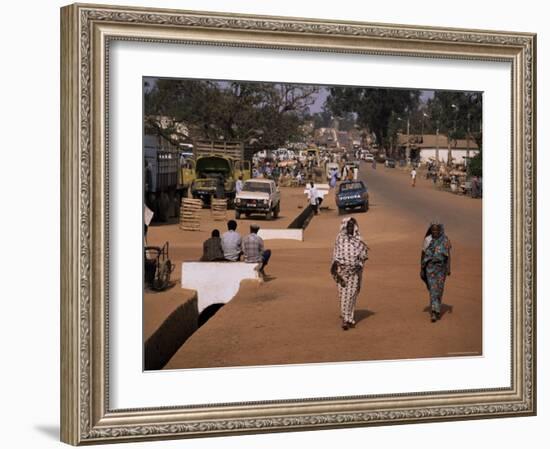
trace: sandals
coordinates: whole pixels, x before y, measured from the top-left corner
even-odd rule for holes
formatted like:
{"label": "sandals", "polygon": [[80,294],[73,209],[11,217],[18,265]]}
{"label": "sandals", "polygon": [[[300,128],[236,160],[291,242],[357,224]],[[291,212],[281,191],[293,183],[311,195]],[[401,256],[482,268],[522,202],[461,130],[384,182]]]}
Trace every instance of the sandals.
{"label": "sandals", "polygon": [[351,328],[354,328],[355,326],[355,322],[349,322],[343,321],[342,325],[342,329],[345,331],[346,331]]}

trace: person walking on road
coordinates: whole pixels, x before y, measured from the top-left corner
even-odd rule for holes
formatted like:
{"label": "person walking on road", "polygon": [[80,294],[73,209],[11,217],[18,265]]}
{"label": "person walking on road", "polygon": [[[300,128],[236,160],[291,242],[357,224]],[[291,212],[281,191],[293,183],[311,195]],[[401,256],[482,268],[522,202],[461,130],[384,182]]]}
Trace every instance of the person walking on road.
{"label": "person walking on road", "polygon": [[441,318],[441,305],[446,277],[451,275],[451,243],[444,231],[444,225],[437,223],[430,225],[426,233],[421,256],[421,270],[420,274],[421,278],[425,283],[429,292],[431,311],[431,321],[434,322]]}
{"label": "person walking on road", "polygon": [[360,292],[363,268],[365,263],[368,258],[368,248],[365,242],[362,241],[356,220],[352,217],[348,217],[343,220],[341,226],[334,248],[331,268],[330,271],[337,285],[342,323],[342,329],[347,330],[355,325],[354,315],[357,298]]}
{"label": "person walking on road", "polygon": [[244,176],[240,175],[237,180],[235,186],[236,194],[242,193],[241,192],[243,188],[243,177]]}
{"label": "person walking on road", "polygon": [[319,201],[319,194],[318,190],[315,186],[314,182],[310,182],[310,186],[308,190],[309,200],[310,205],[313,209],[315,215],[317,215],[319,211],[320,202]]}
{"label": "person walking on road", "polygon": [[244,261],[247,263],[259,263],[258,271],[262,276],[266,276],[264,269],[268,262],[271,256],[271,250],[265,249],[263,239],[258,234],[260,227],[256,224],[252,224],[250,227],[250,234],[244,237],[242,241],[242,246]]}
{"label": "person walking on road", "polygon": [[331,189],[336,187],[338,174],[337,175],[337,170],[334,168],[332,168],[330,172],[330,181],[329,185]]}
{"label": "person walking on road", "polygon": [[415,187],[417,174],[416,170],[417,169],[413,167],[410,174],[411,178],[411,186],[414,187]]}

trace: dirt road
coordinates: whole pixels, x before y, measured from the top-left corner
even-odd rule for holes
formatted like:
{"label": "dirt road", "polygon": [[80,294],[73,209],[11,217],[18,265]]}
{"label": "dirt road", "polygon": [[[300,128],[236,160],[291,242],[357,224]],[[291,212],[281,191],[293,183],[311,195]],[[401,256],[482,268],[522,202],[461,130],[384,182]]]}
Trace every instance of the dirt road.
{"label": "dirt road", "polygon": [[[418,178],[416,187],[411,187],[409,177],[396,169],[387,169],[380,166],[375,170],[364,163],[359,174],[368,184],[371,197],[371,207],[368,213],[355,213],[362,235],[371,249],[356,310],[356,328],[345,332],[340,328],[339,309],[335,284],[329,272],[333,244],[342,218],[337,212],[332,196],[325,202],[330,208],[314,218],[305,233],[305,242],[269,241],[265,245],[274,251],[267,271],[270,277],[264,284],[244,283],[238,295],[190,338],[167,364],[166,369],[298,363],[330,362],[470,355],[479,355],[482,351],[482,294],[481,201],[436,190],[428,181]],[[424,234],[432,218],[443,222],[453,246],[452,274],[446,283],[442,321],[430,323],[427,291],[419,276],[419,257]]]}

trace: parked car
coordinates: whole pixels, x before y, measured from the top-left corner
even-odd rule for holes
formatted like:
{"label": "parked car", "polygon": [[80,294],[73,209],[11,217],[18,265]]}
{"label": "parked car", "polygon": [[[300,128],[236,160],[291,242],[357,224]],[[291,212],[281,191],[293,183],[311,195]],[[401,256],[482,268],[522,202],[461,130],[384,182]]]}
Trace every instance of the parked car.
{"label": "parked car", "polygon": [[366,212],[369,207],[369,197],[367,187],[363,181],[345,181],[340,184],[338,191],[336,194],[336,202],[340,215],[346,210],[359,208],[361,211]]}
{"label": "parked car", "polygon": [[244,182],[242,190],[236,195],[235,202],[235,213],[236,219],[239,219],[243,213],[247,216],[254,215],[263,215],[268,219],[277,218],[280,211],[280,192],[273,179],[253,178]]}
{"label": "parked car", "polygon": [[367,162],[373,162],[374,158],[372,154],[368,153],[364,155],[364,161]]}
{"label": "parked car", "polygon": [[385,167],[391,168],[395,168],[396,166],[396,161],[393,159],[386,159],[385,163]]}

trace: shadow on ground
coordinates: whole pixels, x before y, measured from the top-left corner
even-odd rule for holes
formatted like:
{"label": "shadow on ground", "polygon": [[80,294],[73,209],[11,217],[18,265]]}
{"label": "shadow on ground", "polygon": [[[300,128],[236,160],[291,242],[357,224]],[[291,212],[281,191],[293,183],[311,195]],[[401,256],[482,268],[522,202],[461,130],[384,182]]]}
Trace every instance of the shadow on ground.
{"label": "shadow on ground", "polygon": [[366,309],[362,309],[360,310],[356,310],[355,313],[355,319],[356,323],[360,323],[359,322],[364,320],[375,314],[375,312]]}

